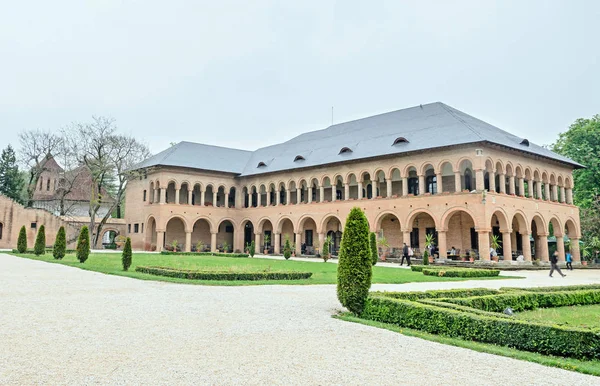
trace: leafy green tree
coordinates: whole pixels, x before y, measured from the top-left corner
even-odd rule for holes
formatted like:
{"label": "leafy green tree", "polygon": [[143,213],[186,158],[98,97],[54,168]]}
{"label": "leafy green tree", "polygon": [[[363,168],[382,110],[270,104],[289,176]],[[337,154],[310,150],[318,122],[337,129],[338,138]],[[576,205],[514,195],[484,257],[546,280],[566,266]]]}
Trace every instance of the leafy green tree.
{"label": "leafy green tree", "polygon": [[55,242],[53,248],[53,257],[56,259],[61,259],[65,256],[66,252],[66,233],[63,225],[58,230]]}
{"label": "leafy green tree", "polygon": [[559,154],[566,156],[581,164],[585,165],[586,168],[573,171],[574,183],[574,203],[579,206],[585,208],[590,208],[600,195],[600,115],[596,115],[589,119],[580,118],[573,123],[566,132],[560,133],[557,142],[551,146],[552,150]]}
{"label": "leafy green tree", "polygon": [[88,258],[90,251],[90,245],[89,230],[87,226],[83,226],[80,233],[77,244],[76,252],[77,258],[80,262],[80,263],[84,263]]}
{"label": "leafy green tree", "polygon": [[337,294],[341,304],[356,315],[360,315],[363,310],[371,284],[372,270],[372,252],[369,239],[369,224],[364,214],[360,208],[356,207],[351,210],[347,218],[344,230],[339,257],[337,276]]}
{"label": "leafy green tree", "polygon": [[371,232],[370,237],[370,245],[372,256],[372,263],[374,266],[377,262],[379,257],[378,255],[377,244],[376,234],[373,232]]}
{"label": "leafy green tree", "polygon": [[23,203],[22,198],[22,192],[24,184],[23,176],[18,167],[15,152],[11,145],[8,145],[2,152],[0,159],[0,193],[20,203]]}
{"label": "leafy green tree", "polygon": [[250,257],[254,257],[256,251],[256,247],[254,239],[250,244],[249,251]]}
{"label": "leafy green tree", "polygon": [[330,256],[331,236],[327,236],[324,240],[323,243],[321,257],[323,258],[324,262],[327,262],[329,260]]}
{"label": "leafy green tree", "polygon": [[292,251],[291,250],[291,246],[289,238],[286,236],[283,252],[284,257],[287,261],[291,256]]}
{"label": "leafy green tree", "polygon": [[132,261],[132,255],[131,240],[128,236],[122,253],[122,259],[123,271],[127,271],[131,265]]}
{"label": "leafy green tree", "polygon": [[27,234],[25,226],[22,226],[19,233],[17,245],[17,249],[19,253],[25,253],[27,249]]}
{"label": "leafy green tree", "polygon": [[34,251],[35,255],[41,255],[45,254],[45,243],[46,245],[45,229],[44,225],[41,225],[38,231],[34,247]]}

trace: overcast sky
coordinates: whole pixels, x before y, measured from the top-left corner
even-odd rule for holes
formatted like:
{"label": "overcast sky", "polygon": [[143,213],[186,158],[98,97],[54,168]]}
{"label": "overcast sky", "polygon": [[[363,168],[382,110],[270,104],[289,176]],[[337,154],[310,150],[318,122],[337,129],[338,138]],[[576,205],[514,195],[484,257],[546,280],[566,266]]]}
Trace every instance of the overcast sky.
{"label": "overcast sky", "polygon": [[156,154],[170,143],[184,140],[252,150],[286,140],[303,132],[327,127],[331,122],[331,106],[337,123],[438,100],[538,144],[549,144],[577,118],[600,114],[600,1],[399,1],[250,1],[180,1],[120,0],[26,1],[0,0],[0,147],[18,143],[17,132],[26,129],[58,130],[73,121],[88,121],[93,114],[114,117],[121,131],[143,138]]}

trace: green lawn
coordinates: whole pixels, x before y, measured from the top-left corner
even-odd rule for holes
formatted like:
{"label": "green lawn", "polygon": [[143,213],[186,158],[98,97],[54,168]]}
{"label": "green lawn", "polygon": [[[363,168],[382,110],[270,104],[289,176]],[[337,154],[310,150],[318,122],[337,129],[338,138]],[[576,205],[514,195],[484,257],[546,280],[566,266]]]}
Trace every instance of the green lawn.
{"label": "green lawn", "polygon": [[359,318],[349,313],[344,313],[333,317],[343,320],[390,330],[408,336],[415,337],[431,341],[454,346],[470,349],[475,351],[488,353],[536,363],[592,375],[600,376],[600,361],[596,360],[580,360],[576,359],[544,355],[491,344],[469,341],[462,339],[433,334],[417,330],[405,328],[394,325]]}
{"label": "green lawn", "polygon": [[514,315],[519,319],[536,322],[549,323],[568,326],[600,329],[600,305],[586,305],[582,306],[569,306],[553,308],[545,308],[517,313]]}
{"label": "green lawn", "polygon": [[[77,261],[74,254],[69,254],[62,260],[54,260],[51,253],[47,253],[38,257],[31,254],[14,254],[22,257],[54,263],[62,264],[84,269],[110,274],[131,277],[146,280],[151,280],[209,285],[249,285],[272,284],[336,284],[337,264],[327,263],[277,260],[258,258],[239,258],[212,256],[197,256],[167,255],[143,253],[134,253],[130,270],[126,272],[122,271],[121,254],[101,253],[91,254],[86,262],[82,264]],[[234,269],[245,270],[297,271],[310,272],[314,273],[310,279],[302,280],[254,281],[194,281],[183,279],[163,277],[135,272],[136,265],[149,266],[161,266],[195,270],[203,269],[226,270]],[[419,272],[403,269],[375,266],[373,270],[373,283],[396,283],[450,281],[463,281],[468,279],[462,278],[449,278],[426,276]],[[475,278],[479,280],[491,280],[499,278]]]}

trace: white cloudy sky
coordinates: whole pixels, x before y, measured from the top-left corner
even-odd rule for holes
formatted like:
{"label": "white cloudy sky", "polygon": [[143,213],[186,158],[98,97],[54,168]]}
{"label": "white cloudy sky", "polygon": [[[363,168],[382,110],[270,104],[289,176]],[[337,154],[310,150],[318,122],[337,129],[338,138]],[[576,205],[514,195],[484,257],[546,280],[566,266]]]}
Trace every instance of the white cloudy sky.
{"label": "white cloudy sky", "polygon": [[0,147],[16,143],[19,130],[37,128],[56,130],[73,121],[86,121],[93,115],[114,116],[121,130],[145,139],[155,153],[174,142],[184,140],[251,149],[286,140],[300,133],[329,126],[333,105],[335,123],[439,100],[504,129],[542,144],[549,143],[575,119],[600,114],[600,1],[482,1],[308,1],[242,1],[58,0],[52,1],[0,0]]}

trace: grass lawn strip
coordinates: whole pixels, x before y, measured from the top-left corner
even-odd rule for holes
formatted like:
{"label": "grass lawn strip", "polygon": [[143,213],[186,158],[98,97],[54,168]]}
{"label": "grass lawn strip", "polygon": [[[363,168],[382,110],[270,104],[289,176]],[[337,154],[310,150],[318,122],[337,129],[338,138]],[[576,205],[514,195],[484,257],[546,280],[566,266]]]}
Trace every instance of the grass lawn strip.
{"label": "grass lawn strip", "polygon": [[542,322],[562,325],[596,329],[600,331],[600,303],[595,305],[573,306],[568,306],[553,308],[545,308],[517,313],[515,317],[519,319],[535,322]]}
{"label": "grass lawn strip", "polygon": [[600,360],[582,360],[570,358],[546,355],[519,350],[512,348],[490,344],[464,340],[462,339],[433,334],[418,330],[400,327],[396,325],[363,319],[355,316],[349,313],[342,313],[333,317],[342,320],[385,329],[408,336],[415,337],[435,342],[473,350],[475,351],[498,355],[531,362],[549,366],[596,376],[600,376]]}
{"label": "grass lawn strip", "polygon": [[[274,284],[300,285],[323,284],[336,284],[337,272],[337,264],[255,258],[231,258],[218,256],[196,255],[167,255],[144,253],[134,253],[131,268],[126,272],[122,270],[121,254],[112,253],[92,253],[87,261],[82,264],[77,261],[74,254],[68,254],[61,260],[54,260],[51,253],[39,256],[24,254],[14,254],[18,256],[35,260],[66,265],[82,269],[115,275],[147,280],[206,285],[221,285],[228,286]],[[158,266],[189,270],[222,269],[234,266],[238,269],[250,270],[291,271],[312,272],[311,278],[298,280],[269,280],[255,281],[245,280],[241,281],[221,280],[192,280],[152,275],[134,271],[137,266]],[[432,276],[425,276],[418,272],[403,269],[374,266],[372,283],[391,284],[399,284],[417,282],[464,281],[470,278],[443,278]],[[516,277],[503,276],[492,278],[476,278],[480,280],[489,280],[508,279]]]}

